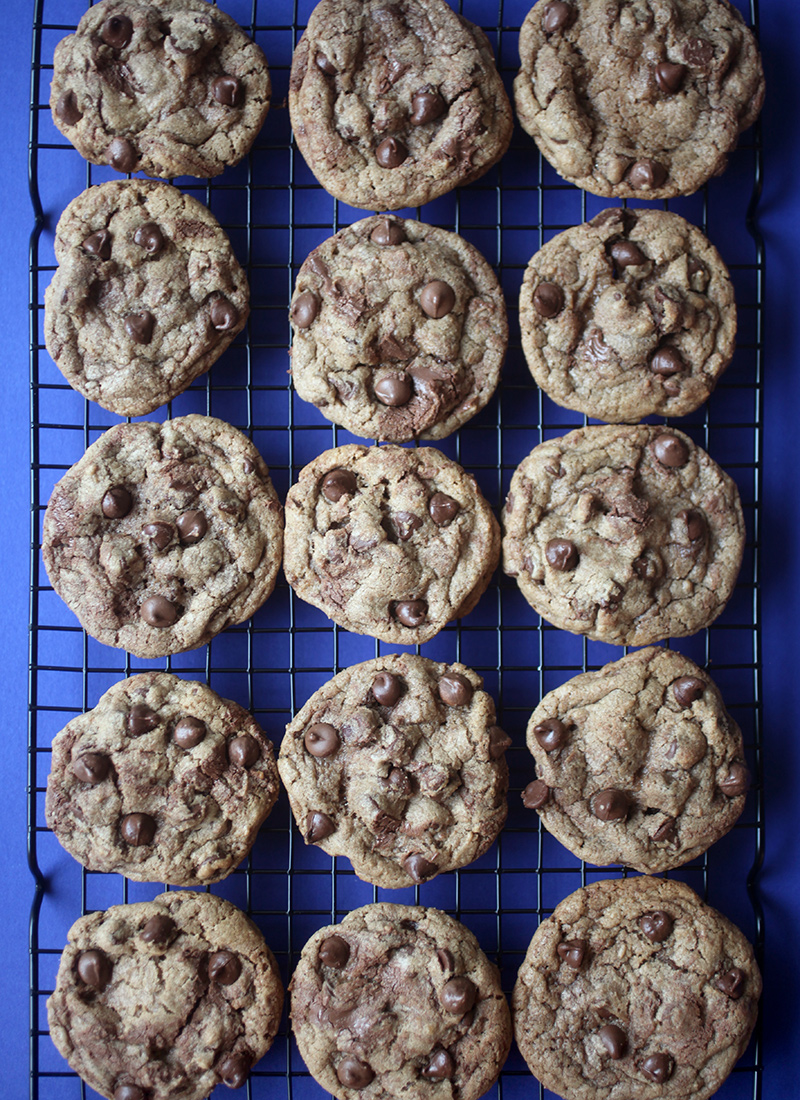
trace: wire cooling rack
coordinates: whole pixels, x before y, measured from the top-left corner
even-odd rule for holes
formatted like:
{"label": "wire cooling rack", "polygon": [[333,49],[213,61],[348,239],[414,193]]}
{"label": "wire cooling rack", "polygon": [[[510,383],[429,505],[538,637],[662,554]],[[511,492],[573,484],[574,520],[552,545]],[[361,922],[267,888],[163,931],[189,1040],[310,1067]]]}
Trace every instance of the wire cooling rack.
{"label": "wire cooling rack", "polygon": [[[29,783],[29,852],[35,885],[30,934],[31,1024],[30,1097],[49,1100],[93,1097],[57,1053],[48,1035],[45,1007],[69,927],[80,914],[120,902],[150,899],[163,888],[85,871],[59,847],[43,820],[51,738],[75,715],[91,707],[112,683],[143,669],[162,668],[209,683],[217,692],[249,707],[276,744],[292,714],[335,672],[394,648],[341,630],[295,596],[284,582],[250,622],[221,634],[204,648],[161,661],[140,661],[87,637],[49,585],[40,556],[41,518],[54,483],[117,418],[73,393],[49,358],[43,343],[43,296],[54,270],[54,225],[67,203],[85,187],[118,175],[86,164],[53,126],[48,107],[53,49],[84,13],[82,0],[35,0],[31,95],[30,181],[36,221],[30,251],[31,391],[31,600]],[[462,661],[479,671],[499,704],[500,722],[513,738],[509,821],[498,842],[475,864],[415,889],[386,891],[359,882],[347,862],[302,844],[283,794],[245,864],[213,890],[249,911],[276,954],[286,983],[310,933],[364,903],[379,899],[437,905],[461,919],[499,966],[508,992],[537,923],[577,886],[626,871],[582,865],[540,828],[537,815],[522,808],[519,792],[534,775],[523,737],[527,718],[545,691],[622,655],[620,649],[567,634],[539,621],[510,580],[498,575],[476,610],[423,647],[426,657]],[[272,111],[249,159],[213,181],[173,181],[208,205],[226,229],[251,281],[253,309],[246,330],[209,373],[150,420],[196,412],[222,417],[248,433],[264,455],[282,499],[301,467],[326,448],[354,440],[291,393],[288,306],[296,271],[310,250],[343,225],[366,215],[330,198],[317,184],[292,143],[286,100],[291,55],[313,5],[311,0],[224,0],[223,6],[263,46],[275,85]],[[733,362],[707,406],[678,423],[736,478],[749,531],[744,565],[730,606],[710,629],[674,645],[710,670],[743,731],[754,783],[741,823],[703,857],[675,874],[737,922],[762,952],[763,928],[754,882],[763,854],[758,546],[761,489],[763,247],[753,220],[761,184],[761,136],[756,128],[735,152],[725,175],[694,196],[664,204],[703,228],[730,266],[739,308],[739,343]],[[460,233],[480,249],[499,273],[509,307],[512,337],[500,393],[477,417],[439,447],[475,474],[488,500],[500,510],[514,467],[538,442],[584,424],[584,418],[556,407],[532,382],[521,353],[516,304],[525,264],[546,239],[612,205],[562,182],[525,134],[518,131],[503,162],[474,184],[409,214]],[[240,1095],[318,1100],[325,1094],[306,1072],[284,1019],[280,1034]],[[518,65],[518,31],[532,0],[464,0],[455,6],[489,34],[508,88]],[[754,1041],[718,1097],[733,1100],[762,1095],[759,1029]],[[510,1100],[535,1093],[536,1085],[515,1047],[491,1096]],[[757,28],[757,2],[736,2],[746,19]]]}

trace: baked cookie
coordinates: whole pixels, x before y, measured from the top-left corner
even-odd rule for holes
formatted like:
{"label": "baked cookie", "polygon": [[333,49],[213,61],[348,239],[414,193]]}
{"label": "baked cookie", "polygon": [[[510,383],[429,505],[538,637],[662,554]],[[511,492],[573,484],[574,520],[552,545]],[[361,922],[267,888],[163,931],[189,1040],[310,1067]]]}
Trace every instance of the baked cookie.
{"label": "baked cookie", "polygon": [[530,371],[539,386],[559,405],[611,423],[634,422],[653,413],[674,418],[692,412],[707,399],[733,355],[736,331],[736,311],[732,284],[722,258],[702,233],[676,214],[648,209],[609,209],[586,224],[567,229],[549,241],[529,262],[520,295],[520,321],[523,347]]}
{"label": "baked cookie", "polygon": [[86,11],[75,33],[62,40],[55,49],[50,104],[56,126],[85,159],[126,173],[140,171],[159,177],[219,175],[227,165],[235,165],[248,153],[267,115],[272,87],[264,53],[226,13],[202,0],[103,0]]}
{"label": "baked cookie", "polygon": [[280,1022],[284,992],[276,962],[257,927],[233,904],[209,893],[167,892],[148,902],[116,906],[84,916],[73,924],[60,964],[55,990],[47,1002],[51,1039],[74,1071],[93,1089],[110,1100],[203,1100],[218,1083],[240,1089],[253,1066],[271,1046]]}
{"label": "baked cookie", "polygon": [[550,1090],[566,1100],[613,1100],[635,1096],[639,1100],[704,1100],[718,1089],[746,1048],[757,1017],[762,982],[750,945],[740,930],[681,882],[647,877],[598,881],[573,893],[537,928],[518,976],[512,1000],[516,1041],[533,1074]]}
{"label": "baked cookie", "polygon": [[450,621],[468,615],[483,594],[499,561],[500,529],[474,478],[435,448],[407,449],[390,445],[379,447],[349,445],[325,451],[303,469],[287,495],[284,570],[287,580],[300,598],[320,609],[343,628],[396,644],[419,644],[432,638]]}
{"label": "baked cookie", "polygon": [[495,65],[491,47],[484,33],[441,0],[321,0],[312,12],[293,57],[289,93],[290,117],[298,147],[319,182],[332,196],[358,208],[391,210],[421,205],[484,174],[506,152],[514,126],[511,107]]}
{"label": "baked cookie", "polygon": [[253,444],[238,430],[216,418],[192,415],[160,423],[122,423],[106,431],[56,484],[44,517],[42,553],[52,587],[76,614],[85,630],[100,642],[125,649],[141,658],[154,658],[201,646],[227,626],[244,621],[262,605],[273,589],[282,551],[282,510],[264,462]]}
{"label": "baked cookie", "polygon": [[620,0],[609,5],[608,0],[539,0],[526,17],[520,35],[521,70],[513,83],[518,119],[559,175],[598,196],[658,199],[693,193],[711,177],[722,173],[741,133],[756,121],[764,99],[764,78],[757,43],[738,11],[726,0]]}
{"label": "baked cookie", "polygon": [[340,1100],[413,1097],[428,1100],[444,1095],[476,1100],[493,1085],[508,1054],[511,1040],[510,1014],[496,967],[487,960],[473,934],[456,920],[433,908],[377,903],[350,912],[341,923],[318,930],[305,945],[290,985],[292,1027],[301,1054],[314,1080]]}
{"label": "baked cookie", "polygon": [[359,877],[381,887],[408,887],[470,863],[490,847],[506,820],[508,772],[504,754],[511,741],[496,724],[494,701],[483,689],[482,677],[460,663],[448,665],[404,653],[380,657],[345,669],[316,692],[287,727],[277,764],[298,826],[308,843],[316,843],[332,856],[347,855]]}
{"label": "baked cookie", "polygon": [[89,188],[69,204],[57,225],[55,251],[59,266],[45,295],[45,341],[49,352],[73,389],[120,416],[145,415],[176,396],[215,362],[245,325],[249,311],[249,286],[244,272],[237,262],[226,234],[205,206],[165,183],[132,180],[111,182]]}
{"label": "baked cookie", "polygon": [[179,885],[204,885],[220,881],[248,855],[261,825],[276,801],[280,785],[271,744],[251,715],[233,701],[223,699],[200,682],[183,680],[166,672],[150,672],[128,678],[107,690],[94,709],[74,719],[54,738],[46,801],[46,821],[65,849],[89,870],[121,873],[130,879]]}
{"label": "baked cookie", "polygon": [[523,803],[538,811],[548,831],[575,855],[594,864],[622,863],[648,874],[676,868],[699,855],[731,829],[742,812],[749,783],[740,729],[728,713],[711,677],[688,658],[662,648],[647,648],[574,678],[544,696],[528,723],[527,744],[535,759],[537,779],[523,791]]}
{"label": "baked cookie", "polygon": [[721,613],[733,591],[743,555],[745,529],[738,489],[730,477],[683,432],[661,426],[591,426],[542,443],[516,468],[504,510],[504,570],[516,579],[525,598],[543,618],[560,628],[613,644],[643,646],[662,639],[692,634],[711,623]]}
{"label": "baked cookie", "polygon": [[487,404],[497,386],[509,336],[503,295],[494,272],[479,252],[460,236],[413,220],[374,216],[343,229],[312,252],[298,274],[291,310],[293,330],[292,377],[299,396],[317,406],[325,417],[356,435],[399,443],[417,439],[439,439],[451,434]]}

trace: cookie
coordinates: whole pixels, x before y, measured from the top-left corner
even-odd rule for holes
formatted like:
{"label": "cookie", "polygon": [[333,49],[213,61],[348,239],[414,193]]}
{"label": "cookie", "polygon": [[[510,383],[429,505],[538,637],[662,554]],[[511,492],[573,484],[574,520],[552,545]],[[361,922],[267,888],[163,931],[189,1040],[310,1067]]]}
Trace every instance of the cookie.
{"label": "cookie", "polygon": [[345,669],[316,692],[285,729],[278,765],[298,827],[308,843],[316,843],[332,856],[347,855],[359,878],[385,888],[411,886],[472,862],[490,847],[505,822],[508,772],[504,754],[511,741],[496,724],[495,706],[477,673],[459,663],[450,665],[407,654],[386,655]]}
{"label": "cookie", "polygon": [[609,4],[607,0],[538,0],[524,21],[519,40],[521,68],[513,86],[520,125],[533,137],[542,154],[563,178],[598,196],[661,199],[694,192],[711,177],[722,173],[741,133],[755,122],[764,99],[764,78],[757,42],[737,10],[726,0],[650,0]]}
{"label": "cookie", "polygon": [[246,1082],[251,1068],[271,1046],[279,1025],[284,992],[275,960],[257,927],[231,903],[208,893],[166,892],[149,902],[116,906],[84,916],[73,924],[60,964],[55,990],[47,1002],[51,1039],[74,1071],[93,1089],[110,1100],[203,1100],[219,1082],[237,1089]]}
{"label": "cookie", "polygon": [[298,275],[291,310],[293,330],[292,377],[299,396],[317,406],[325,417],[359,436],[400,443],[416,439],[439,439],[451,434],[488,403],[497,385],[508,341],[508,330],[504,300],[496,276],[481,254],[460,236],[416,221],[375,216],[346,227],[309,254]]}
{"label": "cookie", "polygon": [[282,550],[282,510],[265,464],[254,445],[238,430],[216,418],[192,415],[160,423],[141,422],[115,425],[100,437],[54,487],[44,518],[42,552],[47,573],[55,590],[79,618],[84,629],[101,643],[125,649],[142,658],[152,658],[196,648],[230,625],[244,621],[260,607],[273,590]]}
{"label": "cookie", "polygon": [[76,32],[56,45],[50,103],[55,124],[85,159],[126,173],[140,171],[155,177],[193,176],[211,178],[242,159],[250,149],[268,113],[271,89],[270,78],[263,52],[226,13],[202,0],[102,0],[83,15]]}
{"label": "cookie", "polygon": [[745,531],[739,493],[732,479],[683,432],[661,426],[591,426],[541,444],[515,469],[504,511],[504,570],[516,579],[525,598],[542,617],[557,627],[613,644],[643,646],[668,637],[683,637],[706,627],[721,613],[733,591],[743,555]]}
{"label": "cookie", "polygon": [[222,699],[202,683],[182,680],[166,672],[150,672],[128,678],[107,690],[94,709],[74,719],[54,738],[46,801],[46,820],[64,848],[89,870],[121,873],[130,879],[179,885],[204,885],[220,881],[247,856],[278,795],[279,784],[272,746],[252,716],[234,702]]}
{"label": "cookie", "polygon": [[491,46],[482,31],[438,0],[321,0],[312,12],[293,57],[289,91],[289,110],[297,145],[316,178],[330,194],[352,206],[374,210],[392,210],[424,204],[483,175],[506,152],[513,129],[511,107],[495,65]]}
{"label": "cookie", "polygon": [[47,349],[73,389],[120,416],[145,415],[176,396],[215,362],[245,325],[249,312],[249,286],[244,272],[237,262],[225,233],[205,206],[167,184],[150,181],[133,180],[110,182],[89,188],[69,204],[57,225],[55,251],[59,266],[45,295],[45,340]]}
{"label": "cookie", "polygon": [[512,1002],[516,1043],[535,1077],[564,1100],[609,1100],[634,1096],[639,1100],[703,1100],[718,1089],[745,1050],[756,1020],[762,981],[750,945],[739,929],[679,881],[645,878],[598,881],[568,896],[537,929],[518,975]]}
{"label": "cookie", "polygon": [[613,209],[604,211],[587,224],[573,227],[552,238],[529,262],[520,295],[520,321],[523,347],[530,371],[539,386],[559,405],[611,423],[636,421],[653,413],[674,418],[692,412],[708,398],[733,355],[736,331],[736,309],[730,276],[719,254],[702,233],[679,216],[665,211],[641,209]]}
{"label": "cookie", "polygon": [[535,758],[537,779],[523,791],[523,802],[538,812],[548,831],[575,855],[594,864],[622,863],[648,874],[675,868],[698,856],[733,827],[744,807],[749,781],[739,727],[726,711],[722,698],[709,675],[688,658],[662,648],[648,648],[573,678],[543,697],[527,725],[527,746]]}
{"label": "cookie", "polygon": [[284,573],[298,597],[319,608],[344,629],[400,644],[418,644],[433,638],[449,621],[466,616],[479,601],[500,558],[500,528],[472,476],[431,446],[415,450],[393,446],[373,447],[349,445],[325,451],[303,469],[287,495]]}
{"label": "cookie", "polygon": [[305,945],[290,985],[292,1026],[299,1050],[313,1078],[338,1100],[414,1097],[427,1100],[443,1095],[476,1100],[495,1083],[512,1041],[510,1015],[500,984],[500,973],[486,958],[473,934],[456,920],[433,908],[377,903],[350,912],[341,923],[318,930]]}

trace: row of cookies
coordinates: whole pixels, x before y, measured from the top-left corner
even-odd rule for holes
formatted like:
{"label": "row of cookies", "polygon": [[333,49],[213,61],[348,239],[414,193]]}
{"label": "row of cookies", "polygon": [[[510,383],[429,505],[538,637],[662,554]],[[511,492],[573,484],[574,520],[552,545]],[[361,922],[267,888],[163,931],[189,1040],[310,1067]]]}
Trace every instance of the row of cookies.
{"label": "row of cookies", "polygon": [[[604,0],[539,0],[525,18],[519,40],[521,68],[513,86],[520,122],[564,178],[603,196],[661,198],[690,193],[723,169],[740,133],[758,117],[765,90],[757,43],[737,11],[723,0],[615,10],[610,18]],[[440,0],[321,0],[312,12],[292,59],[288,104],[297,145],[319,181],[333,196],[363,209],[389,210],[422,204],[483,175],[506,151],[514,128],[511,109],[486,34]],[[55,123],[86,159],[125,172],[141,170],[156,176],[214,176],[240,161],[250,148],[270,109],[271,82],[264,55],[229,16],[201,0],[104,0],[87,11],[76,31],[56,47],[51,102]]]}

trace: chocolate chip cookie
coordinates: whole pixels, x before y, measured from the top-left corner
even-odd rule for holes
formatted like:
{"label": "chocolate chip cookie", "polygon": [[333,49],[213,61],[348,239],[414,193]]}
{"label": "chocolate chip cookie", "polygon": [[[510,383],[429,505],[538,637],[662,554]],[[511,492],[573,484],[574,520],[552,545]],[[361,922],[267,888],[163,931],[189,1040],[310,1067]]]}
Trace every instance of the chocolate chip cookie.
{"label": "chocolate chip cookie", "polygon": [[560,628],[613,644],[641,646],[666,638],[690,635],[711,623],[721,613],[733,591],[743,555],[745,528],[738,491],[734,483],[692,439],[675,429],[658,426],[591,426],[542,443],[516,468],[504,510],[504,569],[516,579],[525,598],[542,617]]}
{"label": "chocolate chip cookie", "polygon": [[411,220],[374,216],[345,228],[310,253],[298,275],[291,311],[293,328],[292,377],[299,396],[317,406],[325,417],[356,435],[401,443],[417,438],[440,439],[452,433],[488,403],[497,385],[509,337],[504,300],[496,276],[481,254],[458,235]]}
{"label": "chocolate chip cookie", "polygon": [[510,1016],[496,967],[488,961],[471,931],[438,909],[380,903],[354,910],[339,924],[320,929],[306,943],[290,985],[293,1030],[304,1061],[315,1080],[338,1099],[412,1096],[424,1100],[444,1095],[476,1100],[494,1085],[512,1042]]}
{"label": "chocolate chip cookie", "polygon": [[496,724],[495,708],[480,676],[462,664],[446,664],[407,654],[386,655],[345,669],[317,691],[288,725],[277,761],[296,821],[307,842],[317,844],[331,855],[347,855],[360,878],[382,887],[406,887],[468,864],[490,848],[506,819],[508,772],[504,754],[511,741]]}
{"label": "chocolate chip cookie", "polygon": [[732,827],[742,812],[749,783],[740,732],[709,675],[688,658],[662,648],[648,648],[574,678],[544,696],[528,723],[527,744],[535,759],[537,779],[523,791],[523,803],[537,810],[548,830],[576,856],[596,864],[623,863],[647,874],[673,869],[698,856]]}
{"label": "chocolate chip cookie", "polygon": [[209,893],[165,892],[150,902],[114,906],[82,917],[72,926],[59,968],[56,987],[47,1004],[51,1038],[62,1055],[88,1085],[109,1100],[203,1100],[219,1082],[237,1090],[246,1082],[251,1068],[270,1047],[278,1029],[283,1003],[283,988],[275,960],[257,927],[233,904]]}
{"label": "chocolate chip cookie", "polygon": [[149,659],[201,646],[226,627],[244,621],[258,609],[273,590],[282,550],[282,510],[265,464],[254,445],[238,430],[216,418],[194,415],[158,423],[141,422],[116,425],[101,436],[55,486],[44,517],[42,553],[53,588],[79,618],[84,629],[101,642]]}
{"label": "chocolate chip cookie", "polygon": [[276,802],[279,784],[272,746],[252,716],[234,702],[225,700],[203,684],[162,672],[150,672],[128,678],[107,690],[94,709],[70,722],[54,739],[46,802],[46,821],[64,847],[89,870],[120,873],[134,880],[182,885],[203,885],[220,881],[248,855],[260,826]]}
{"label": "chocolate chip cookie", "polygon": [[433,638],[449,621],[466,616],[479,601],[500,558],[500,528],[472,476],[431,446],[414,450],[389,445],[380,447],[349,445],[326,451],[303,469],[287,495],[284,573],[297,596],[319,608],[343,628],[398,644],[418,644]]}
{"label": "chocolate chip cookie", "polygon": [[57,225],[55,249],[59,267],[45,296],[45,339],[48,350],[73,389],[120,416],[143,416],[173,398],[215,362],[245,325],[249,311],[249,289],[245,273],[237,262],[226,234],[205,206],[165,183],[132,180],[111,182],[89,188],[70,203]]}
{"label": "chocolate chip cookie", "polygon": [[392,210],[423,204],[484,174],[502,156],[509,144],[513,126],[511,107],[495,65],[491,46],[481,30],[457,14],[442,0],[322,0],[314,9],[293,57],[289,93],[291,122],[300,151],[324,189],[352,206],[374,210]]}
{"label": "chocolate chip cookie", "polygon": [[523,348],[531,373],[540,387],[560,405],[612,423],[637,421],[653,413],[671,417],[689,414],[707,399],[733,355],[736,331],[736,313],[732,283],[721,257],[702,233],[676,214],[655,210],[609,209],[583,225],[573,227],[551,239],[529,262],[520,295],[520,319]]}
{"label": "chocolate chip cookie", "polygon": [[726,0],[629,0],[609,6],[608,0],[539,0],[525,19],[520,36],[521,69],[513,84],[519,121],[560,176],[597,195],[657,199],[693,193],[711,177],[722,173],[741,133],[756,121],[764,99],[764,78],[757,43],[737,10]]}
{"label": "chocolate chip cookie", "polygon": [[140,171],[158,177],[219,175],[227,165],[235,165],[249,152],[269,110],[271,87],[265,56],[229,15],[202,0],[104,0],[88,9],[75,33],[62,40],[55,49],[50,104],[55,124],[86,160],[126,173]]}
{"label": "chocolate chip cookie", "polygon": [[638,878],[596,882],[568,896],[537,929],[519,973],[512,1000],[516,1041],[533,1074],[550,1090],[566,1100],[609,1100],[634,1096],[641,1100],[705,1100],[719,1088],[745,1050],[756,1020],[762,981],[750,945],[739,929],[700,899],[687,885],[673,880]]}

